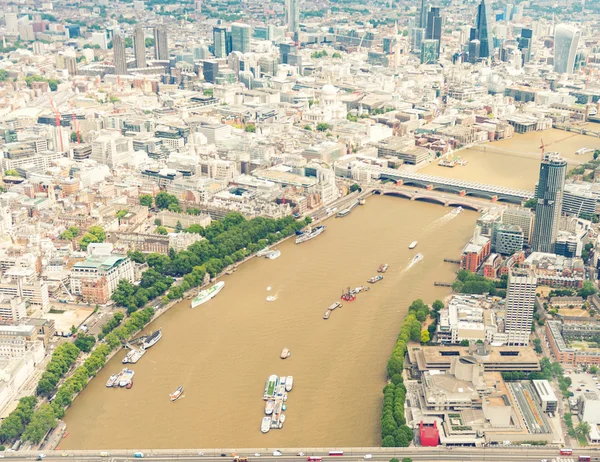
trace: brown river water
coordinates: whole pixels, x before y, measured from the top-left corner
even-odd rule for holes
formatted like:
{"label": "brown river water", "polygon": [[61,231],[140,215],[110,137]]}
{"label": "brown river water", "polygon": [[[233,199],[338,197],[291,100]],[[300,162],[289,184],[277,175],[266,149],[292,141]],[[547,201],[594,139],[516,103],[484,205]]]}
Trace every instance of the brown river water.
{"label": "brown river water", "polygon": [[[448,207],[391,197],[371,197],[347,217],[327,220],[327,231],[314,240],[296,246],[292,239],[280,244],[281,257],[273,261],[258,257],[242,265],[235,274],[225,277],[226,286],[216,298],[192,310],[186,299],[161,316],[149,329],[162,328],[163,337],[136,365],[133,389],[106,389],[105,383],[110,375],[121,370],[124,352],[119,352],[79,396],[65,416],[69,435],[59,444],[61,449],[217,448],[228,447],[291,447],[380,446],[381,390],[385,383],[385,366],[409,303],[420,297],[429,303],[450,293],[448,288],[434,287],[433,281],[452,282],[457,266],[442,261],[444,257],[457,258],[473,231],[476,214],[468,211],[452,216]],[[294,387],[287,402],[286,421],[282,429],[261,434],[260,425],[264,412],[263,391],[268,375],[294,376]],[[334,311],[328,321],[321,318],[328,306],[339,299],[343,287],[364,285],[382,262],[391,264],[383,279],[353,301]],[[168,395],[181,385],[185,386],[184,397],[172,404]],[[409,268],[409,262],[418,251],[424,254],[423,260]],[[292,357],[282,361],[279,356],[283,347],[289,347]],[[418,248],[409,251],[408,244],[418,239]],[[265,301],[269,294],[279,297],[274,303]]]}

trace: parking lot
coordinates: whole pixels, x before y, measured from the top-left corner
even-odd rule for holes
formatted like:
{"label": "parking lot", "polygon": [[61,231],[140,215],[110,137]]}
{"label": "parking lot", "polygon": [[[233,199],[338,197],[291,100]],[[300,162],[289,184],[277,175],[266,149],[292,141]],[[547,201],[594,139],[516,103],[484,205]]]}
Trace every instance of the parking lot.
{"label": "parking lot", "polygon": [[565,374],[572,379],[572,384],[569,390],[573,392],[576,399],[583,393],[587,391],[598,391],[597,386],[598,382],[593,380],[593,375],[589,373],[577,373]]}

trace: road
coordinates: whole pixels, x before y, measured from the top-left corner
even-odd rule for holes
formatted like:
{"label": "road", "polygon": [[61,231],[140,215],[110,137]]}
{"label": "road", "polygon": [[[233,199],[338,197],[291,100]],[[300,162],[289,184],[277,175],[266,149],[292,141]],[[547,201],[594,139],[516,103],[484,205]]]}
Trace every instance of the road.
{"label": "road", "polygon": [[[156,461],[179,459],[183,460],[211,462],[223,462],[233,460],[233,454],[243,457],[247,457],[254,462],[260,459],[271,461],[306,461],[306,455],[298,456],[299,450],[314,457],[322,457],[324,462],[365,460],[365,454],[371,454],[370,461],[387,462],[393,458],[401,459],[407,457],[415,461],[471,461],[475,462],[484,461],[539,461],[543,459],[551,459],[559,457],[559,449],[550,447],[466,448],[442,448],[412,447],[410,448],[344,448],[342,456],[329,456],[328,449],[284,449],[281,456],[272,456],[274,449],[246,449],[238,451],[229,449],[191,450],[142,450],[145,459]],[[62,453],[60,451],[46,452],[45,462],[76,460],[102,460],[114,462],[134,462],[134,450],[107,451],[103,458],[100,451],[70,451]],[[571,459],[576,460],[580,454],[591,455],[594,460],[600,460],[600,449],[590,448],[575,451]],[[38,452],[23,452],[5,453],[7,459],[36,459]]]}

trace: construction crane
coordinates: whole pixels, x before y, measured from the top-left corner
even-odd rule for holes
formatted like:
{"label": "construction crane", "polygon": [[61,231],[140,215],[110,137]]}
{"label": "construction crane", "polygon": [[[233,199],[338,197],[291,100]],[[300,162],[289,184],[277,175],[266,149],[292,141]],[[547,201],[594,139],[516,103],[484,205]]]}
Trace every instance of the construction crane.
{"label": "construction crane", "polygon": [[77,141],[78,144],[81,144],[80,135],[79,123],[76,117],[73,104],[69,101],[69,105],[71,109],[72,113],[72,115],[73,127],[76,133]]}
{"label": "construction crane", "polygon": [[64,152],[64,148],[63,143],[61,127],[60,125],[61,121],[61,117],[60,113],[57,109],[52,97],[49,97],[50,103],[53,110],[55,114],[56,122],[57,135],[60,140],[61,153],[62,152]]}
{"label": "construction crane", "polygon": [[538,148],[541,149],[541,157],[543,160],[543,157],[545,153],[545,145],[543,141],[543,139],[541,139],[541,146]]}

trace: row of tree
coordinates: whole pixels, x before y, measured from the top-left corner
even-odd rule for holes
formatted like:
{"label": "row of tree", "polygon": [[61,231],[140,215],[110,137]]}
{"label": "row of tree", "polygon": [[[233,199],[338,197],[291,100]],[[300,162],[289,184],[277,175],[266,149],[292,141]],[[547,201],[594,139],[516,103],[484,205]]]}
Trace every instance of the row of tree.
{"label": "row of tree", "polygon": [[492,280],[475,274],[466,270],[462,270],[458,272],[457,279],[452,286],[453,291],[457,293],[478,294],[488,294],[491,296],[498,296],[504,298],[506,295],[507,279],[507,275],[503,275],[498,281]]}
{"label": "row of tree", "polygon": [[407,447],[413,439],[413,431],[407,426],[404,411],[404,406],[406,395],[406,388],[403,382],[402,374],[404,366],[404,359],[409,341],[420,341],[422,334],[421,329],[422,323],[417,316],[424,321],[429,313],[429,307],[421,300],[415,300],[409,308],[409,313],[402,324],[397,340],[386,368],[389,382],[383,390],[384,396],[381,423],[383,447]]}
{"label": "row of tree", "polygon": [[71,343],[63,343],[55,349],[45,371],[42,375],[36,389],[36,395],[44,397],[52,396],[51,394],[60,380],[68,371],[75,362],[81,350]]}

